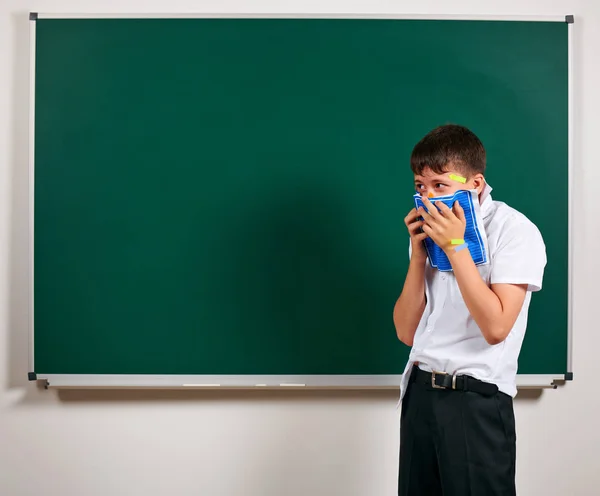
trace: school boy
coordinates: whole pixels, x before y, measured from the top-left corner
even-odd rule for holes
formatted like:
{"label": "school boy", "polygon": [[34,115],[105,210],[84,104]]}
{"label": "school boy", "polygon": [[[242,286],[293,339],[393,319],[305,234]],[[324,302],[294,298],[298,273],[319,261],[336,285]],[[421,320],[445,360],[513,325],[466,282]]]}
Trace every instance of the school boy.
{"label": "school boy", "polygon": [[[432,130],[414,148],[410,159],[416,188],[427,209],[411,210],[404,220],[410,236],[410,262],[402,292],[394,307],[393,317],[398,339],[412,348],[401,383],[401,434],[398,494],[402,496],[480,496],[515,495],[516,440],[513,401],[516,391],[517,361],[526,329],[528,310],[532,293],[541,290],[546,258],[545,245],[538,229],[527,217],[504,203],[492,200],[490,187],[485,180],[486,152],[479,138],[467,128],[456,125],[445,125]],[[451,209],[440,202],[435,206],[435,197],[450,194],[461,189],[476,190],[489,250],[487,264],[476,266],[468,249],[461,249],[450,240],[463,240],[466,226],[464,212],[457,202]],[[443,249],[451,264],[453,271],[443,272],[431,267],[423,242],[427,236]]]}

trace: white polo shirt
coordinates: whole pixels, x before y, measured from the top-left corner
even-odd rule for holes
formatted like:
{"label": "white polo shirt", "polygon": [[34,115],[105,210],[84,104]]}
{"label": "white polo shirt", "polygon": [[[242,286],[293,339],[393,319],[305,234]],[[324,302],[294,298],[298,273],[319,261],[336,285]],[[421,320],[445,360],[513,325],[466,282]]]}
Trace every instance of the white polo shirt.
{"label": "white polo shirt", "polygon": [[504,341],[496,345],[489,345],[465,305],[453,272],[441,272],[427,264],[425,274],[426,307],[415,334],[413,345],[401,382],[401,400],[404,394],[414,362],[418,362],[421,369],[429,371],[433,370],[453,374],[465,374],[487,382],[495,383],[502,392],[514,397],[517,391],[516,386],[517,363],[527,325],[528,310],[532,293],[541,289],[544,270],[547,261],[545,245],[539,230],[527,217],[504,203],[491,200],[491,186],[486,185],[481,197],[481,212],[488,243],[489,264],[476,267],[488,286],[499,283],[528,284],[528,289],[524,303],[512,330]]}

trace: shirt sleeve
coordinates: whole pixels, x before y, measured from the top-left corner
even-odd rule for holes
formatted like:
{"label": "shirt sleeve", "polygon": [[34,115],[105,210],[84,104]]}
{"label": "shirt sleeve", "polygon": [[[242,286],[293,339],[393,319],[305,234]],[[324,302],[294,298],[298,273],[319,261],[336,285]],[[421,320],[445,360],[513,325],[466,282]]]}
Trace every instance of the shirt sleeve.
{"label": "shirt sleeve", "polygon": [[492,254],[490,284],[528,284],[528,291],[535,292],[541,290],[545,266],[547,262],[546,249],[541,233],[535,225],[526,219],[520,219],[507,230],[503,235],[496,253]]}

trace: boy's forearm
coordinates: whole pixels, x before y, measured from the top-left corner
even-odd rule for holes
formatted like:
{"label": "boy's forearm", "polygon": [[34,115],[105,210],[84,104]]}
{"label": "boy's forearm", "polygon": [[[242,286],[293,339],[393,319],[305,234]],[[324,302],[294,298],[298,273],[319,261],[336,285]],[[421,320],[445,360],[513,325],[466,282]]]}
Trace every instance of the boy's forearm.
{"label": "boy's forearm", "polygon": [[393,313],[393,318],[398,338],[406,345],[412,346],[415,333],[424,311],[426,303],[425,292],[425,261],[411,259],[402,292],[395,305]]}
{"label": "boy's forearm", "polygon": [[503,326],[503,314],[502,303],[496,294],[492,291],[481,277],[477,268],[470,255],[468,249],[457,252],[452,251],[448,253],[459,288],[468,310],[480,329],[484,337],[489,344],[497,344],[503,340],[507,333]]}

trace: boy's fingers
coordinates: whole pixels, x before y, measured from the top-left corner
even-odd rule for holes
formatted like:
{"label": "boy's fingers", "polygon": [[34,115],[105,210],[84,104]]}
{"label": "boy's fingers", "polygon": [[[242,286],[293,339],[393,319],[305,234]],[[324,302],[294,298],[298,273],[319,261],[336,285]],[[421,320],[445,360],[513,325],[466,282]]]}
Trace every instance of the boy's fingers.
{"label": "boy's fingers", "polygon": [[453,209],[453,210],[455,214],[461,221],[465,221],[464,211],[460,204],[459,204],[457,200],[454,204]]}
{"label": "boy's fingers", "polygon": [[425,233],[420,233],[416,235],[415,234],[414,239],[417,241],[422,241],[424,240],[429,236]]}
{"label": "boy's fingers", "polygon": [[418,214],[426,220],[428,219],[432,219],[433,217],[431,214],[422,207],[419,207]]}
{"label": "boy's fingers", "polygon": [[443,217],[438,210],[427,198],[423,197],[423,203],[427,206],[428,214],[431,217],[435,219],[439,219],[443,218]]}
{"label": "boy's fingers", "polygon": [[417,208],[413,208],[407,215],[404,219],[404,222],[407,226],[415,220],[419,215],[416,209]]}
{"label": "boy's fingers", "polygon": [[436,202],[435,205],[437,207],[441,210],[442,215],[446,215],[451,212],[451,209],[444,203],[440,201],[438,202]]}
{"label": "boy's fingers", "polygon": [[410,234],[412,235],[414,232],[424,224],[424,222],[419,220],[420,221],[413,222],[407,225]]}

